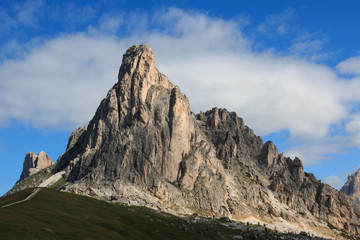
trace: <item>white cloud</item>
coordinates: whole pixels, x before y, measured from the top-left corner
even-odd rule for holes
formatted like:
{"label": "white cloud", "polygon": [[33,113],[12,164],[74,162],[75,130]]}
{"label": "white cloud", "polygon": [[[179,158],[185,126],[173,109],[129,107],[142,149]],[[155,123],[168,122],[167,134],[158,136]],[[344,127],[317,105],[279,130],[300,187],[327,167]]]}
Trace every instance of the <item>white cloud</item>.
{"label": "white cloud", "polygon": [[179,54],[179,56],[194,54],[197,57],[201,57],[213,53],[223,54],[226,53],[231,53],[231,51],[242,52],[248,50],[250,46],[248,40],[244,38],[239,30],[236,23],[232,21],[228,21],[218,18],[210,18],[205,14],[196,12],[192,13],[187,13],[179,9],[171,8],[169,10],[161,15],[156,15],[157,17],[154,21],[159,24],[161,24],[164,29],[161,31],[147,32],[140,37],[153,43],[165,47],[159,48],[159,51],[171,50],[170,54],[166,54],[170,57],[174,54]]}
{"label": "white cloud", "polygon": [[[289,129],[293,136],[307,138],[319,138],[327,135],[329,125],[334,124],[346,116],[346,109],[338,100],[336,94],[336,77],[329,69],[302,61],[290,58],[283,58],[271,55],[257,55],[249,53],[242,53],[234,55],[227,53],[220,55],[207,50],[203,52],[203,57],[191,58],[191,55],[184,54],[176,55],[176,61],[170,59],[174,56],[163,57],[165,64],[160,60],[162,68],[166,70],[171,79],[177,83],[190,98],[193,108],[197,111],[210,108],[212,106],[226,107],[236,111],[239,115],[244,117],[247,123],[254,127],[257,133],[264,135],[284,129]],[[167,53],[172,51],[168,48]]]}
{"label": "white cloud", "polygon": [[354,57],[347,59],[344,61],[338,64],[336,67],[341,73],[346,74],[351,74],[360,75],[360,56],[355,56],[357,57]]}
{"label": "white cloud", "polygon": [[[320,143],[329,136],[330,127],[350,118],[347,103],[360,100],[354,88],[360,81],[354,80],[342,81],[331,68],[292,56],[282,57],[269,52],[252,52],[251,47],[253,43],[243,35],[236,22],[210,17],[204,13],[184,11],[172,8],[165,12],[156,13],[153,17],[137,14],[137,20],[142,26],[132,30],[131,35],[121,36],[110,35],[108,29],[120,27],[121,18],[104,17],[96,27],[90,27],[89,32],[57,37],[29,50],[21,60],[6,60],[0,67],[0,114],[7,116],[2,121],[14,119],[40,127],[62,127],[71,128],[87,124],[107,90],[117,81],[116,76],[124,52],[129,45],[149,42],[156,55],[156,63],[160,71],[169,76],[170,80],[177,84],[189,98],[193,111],[198,112],[207,110],[215,106],[224,107],[237,112],[256,133],[262,135],[288,129],[292,138],[305,139],[310,143],[291,149],[287,152],[303,152],[305,164],[314,163],[323,158],[325,153],[341,151],[341,147],[335,148],[332,142],[320,145],[322,150],[317,147],[311,147],[311,143]],[[147,20],[159,26],[154,30],[150,29],[146,24]],[[343,94],[344,89],[349,90],[352,94]]]}
{"label": "white cloud", "polygon": [[346,125],[345,129],[349,132],[360,132],[360,114],[355,114],[357,115],[353,115],[352,120]]}
{"label": "white cloud", "polygon": [[301,159],[304,165],[314,165],[319,163],[324,160],[332,160],[331,155],[334,154],[343,154],[347,152],[343,149],[347,144],[347,140],[345,137],[341,137],[328,137],[310,141],[308,140],[303,143],[297,144],[293,144],[293,146],[285,151],[285,155],[293,158],[297,157]]}
{"label": "white cloud", "polygon": [[[106,93],[116,81],[117,73],[122,54],[118,54],[127,48],[111,38],[103,38],[90,37],[83,34],[77,35],[60,37],[52,40],[40,47],[33,49],[23,60],[13,61],[6,61],[0,68],[2,73],[0,81],[0,114],[6,115],[8,119],[12,118],[39,127],[53,126],[58,127],[72,128],[88,123],[95,111],[97,106]],[[1,120],[6,122],[6,117]]]}
{"label": "white cloud", "polygon": [[345,183],[345,181],[340,177],[332,174],[329,176],[324,178],[324,182],[335,188],[339,190]]}
{"label": "white cloud", "polygon": [[360,147],[360,113],[358,113],[352,115],[350,121],[345,125],[345,129],[348,134],[350,139],[351,139],[352,145],[359,147]]}

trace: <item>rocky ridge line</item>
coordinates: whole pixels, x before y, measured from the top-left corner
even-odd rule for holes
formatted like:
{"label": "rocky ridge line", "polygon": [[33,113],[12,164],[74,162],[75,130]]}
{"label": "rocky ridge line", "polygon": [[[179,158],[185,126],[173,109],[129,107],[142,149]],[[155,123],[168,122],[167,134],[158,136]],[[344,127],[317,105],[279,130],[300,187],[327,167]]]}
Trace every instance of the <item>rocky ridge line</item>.
{"label": "rocky ridge line", "polygon": [[305,173],[300,158],[291,159],[280,154],[272,142],[263,143],[262,139],[254,134],[234,112],[216,108],[196,115],[191,112],[188,98],[162,74],[155,68],[155,57],[149,45],[131,46],[124,55],[117,82],[110,90],[87,127],[75,130],[69,140],[67,149],[56,165],[55,172],[65,170],[66,183],[64,190],[87,194],[109,201],[116,201],[148,206],[176,213],[188,213],[198,212],[204,215],[219,217],[225,216],[235,220],[246,221],[250,219],[279,225],[293,226],[316,234],[335,235],[328,227],[330,223],[334,228],[344,229],[353,234],[359,234],[360,226],[359,219],[360,213],[350,197],[317,180],[311,173]]}

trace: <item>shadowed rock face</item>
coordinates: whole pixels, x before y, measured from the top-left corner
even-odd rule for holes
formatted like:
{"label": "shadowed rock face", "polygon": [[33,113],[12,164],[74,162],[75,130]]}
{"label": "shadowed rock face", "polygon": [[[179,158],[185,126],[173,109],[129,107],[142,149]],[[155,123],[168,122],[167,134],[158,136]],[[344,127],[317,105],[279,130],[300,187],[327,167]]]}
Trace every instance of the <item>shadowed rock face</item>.
{"label": "shadowed rock face", "polygon": [[349,175],[348,178],[347,182],[344,185],[340,190],[340,191],[345,193],[353,197],[357,206],[360,206],[360,169],[357,170],[357,171],[352,174]]}
{"label": "shadowed rock face", "polygon": [[196,115],[191,112],[188,98],[162,74],[155,67],[155,57],[150,47],[144,44],[130,47],[124,55],[117,82],[110,90],[87,127],[75,130],[69,140],[67,150],[58,162],[55,171],[66,170],[66,178],[68,182],[65,189],[69,191],[88,193],[101,199],[127,202],[162,208],[173,209],[178,212],[198,211],[204,214],[229,217],[240,220],[250,216],[270,222],[282,219],[296,224],[311,225],[319,218],[337,227],[345,229],[352,233],[359,234],[359,213],[350,197],[317,180],[312,174],[305,173],[300,158],[290,159],[279,153],[275,145],[271,142],[264,143],[234,112],[216,108]]}
{"label": "shadowed rock face", "polygon": [[23,164],[23,170],[20,177],[20,181],[26,178],[27,177],[32,175],[36,173],[40,170],[50,166],[55,163],[53,163],[53,162],[47,154],[43,151],[42,151],[37,155],[32,152],[27,153]]}

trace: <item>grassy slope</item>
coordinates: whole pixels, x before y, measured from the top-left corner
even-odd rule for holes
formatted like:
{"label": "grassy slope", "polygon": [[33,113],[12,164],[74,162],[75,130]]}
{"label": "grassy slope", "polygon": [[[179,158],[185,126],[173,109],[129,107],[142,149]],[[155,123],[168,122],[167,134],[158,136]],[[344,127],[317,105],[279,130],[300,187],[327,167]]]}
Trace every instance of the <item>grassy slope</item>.
{"label": "grassy slope", "polygon": [[51,166],[41,170],[38,172],[28,177],[23,180],[16,183],[11,190],[4,195],[7,195],[13,194],[20,191],[21,191],[25,189],[32,188],[39,186],[42,182],[53,175],[51,172],[55,165],[53,165]]}
{"label": "grassy slope", "polygon": [[[168,214],[160,214],[143,207],[130,207],[116,204],[112,204],[90,198],[43,188],[32,200],[5,208],[0,208],[0,239],[221,239],[222,237],[234,236],[238,230],[232,230],[215,223],[200,223],[192,224],[189,220],[185,220]],[[31,191],[29,189],[0,199],[0,207],[10,202],[24,199]]]}
{"label": "grassy slope", "polygon": [[258,226],[242,226],[243,230],[229,228],[222,225],[216,220],[202,220],[194,221],[193,217],[182,218],[163,213],[159,213],[144,207],[136,207],[109,203],[78,195],[58,191],[51,189],[42,189],[33,199],[5,208],[1,207],[7,204],[25,199],[34,189],[27,189],[11,195],[0,198],[0,235],[0,239],[20,239],[24,240],[29,239],[175,239],[207,239],[234,239],[235,235],[240,235],[247,239],[313,239],[289,233],[283,234],[272,231],[265,231]]}

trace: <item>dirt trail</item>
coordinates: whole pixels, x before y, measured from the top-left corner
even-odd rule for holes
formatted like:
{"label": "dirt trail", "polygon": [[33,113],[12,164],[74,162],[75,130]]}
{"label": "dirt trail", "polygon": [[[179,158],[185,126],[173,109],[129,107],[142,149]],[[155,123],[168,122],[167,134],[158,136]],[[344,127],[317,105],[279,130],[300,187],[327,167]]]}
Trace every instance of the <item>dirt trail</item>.
{"label": "dirt trail", "polygon": [[51,185],[55,183],[63,176],[65,172],[63,171],[61,172],[59,172],[52,176],[48,178],[44,181],[25,199],[8,204],[1,207],[1,208],[5,208],[16,204],[31,200],[35,195],[39,193],[42,188],[51,186]]}
{"label": "dirt trail", "polygon": [[65,173],[65,171],[61,171],[50,177],[44,181],[39,185],[40,188],[47,187],[51,186],[52,185],[58,181]]}
{"label": "dirt trail", "polygon": [[18,201],[2,206],[2,208],[4,208],[20,203],[30,200],[42,189],[40,188],[36,188],[27,198],[22,200]]}

